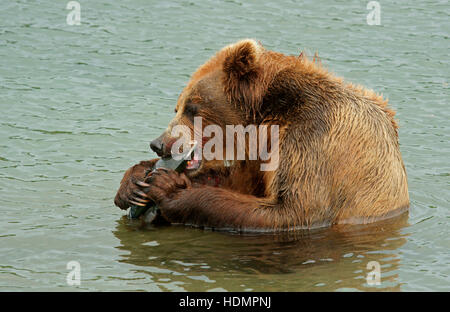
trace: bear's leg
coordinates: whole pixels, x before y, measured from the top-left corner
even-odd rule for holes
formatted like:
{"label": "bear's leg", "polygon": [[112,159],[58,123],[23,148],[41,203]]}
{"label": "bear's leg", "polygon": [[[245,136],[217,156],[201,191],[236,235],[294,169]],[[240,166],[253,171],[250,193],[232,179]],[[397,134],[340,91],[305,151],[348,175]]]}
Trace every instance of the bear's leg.
{"label": "bear's leg", "polygon": [[162,215],[173,223],[179,223],[218,228],[229,228],[243,230],[250,230],[281,229],[287,227],[283,216],[274,217],[275,205],[271,204],[271,200],[267,199],[239,193],[226,189],[209,186],[200,186],[182,190],[177,193],[171,198],[164,200],[160,207]]}
{"label": "bear's leg", "polygon": [[156,203],[163,217],[173,223],[179,223],[218,228],[230,228],[244,230],[275,230],[286,229],[297,224],[287,216],[285,209],[281,209],[279,204],[268,198],[264,198],[243,194],[222,188],[192,183],[184,174],[179,174],[173,170],[159,169],[150,175],[145,182],[140,184],[146,196]]}

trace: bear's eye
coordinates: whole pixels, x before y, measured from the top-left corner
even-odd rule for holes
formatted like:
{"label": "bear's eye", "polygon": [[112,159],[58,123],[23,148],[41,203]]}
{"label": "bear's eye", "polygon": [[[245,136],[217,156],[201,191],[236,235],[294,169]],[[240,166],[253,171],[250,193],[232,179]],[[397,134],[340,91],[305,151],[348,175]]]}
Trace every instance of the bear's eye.
{"label": "bear's eye", "polygon": [[192,117],[196,115],[198,111],[198,106],[194,104],[188,104],[190,105],[186,105],[184,112],[184,113],[190,117]]}
{"label": "bear's eye", "polygon": [[174,109],[175,115],[178,111],[177,108]]}

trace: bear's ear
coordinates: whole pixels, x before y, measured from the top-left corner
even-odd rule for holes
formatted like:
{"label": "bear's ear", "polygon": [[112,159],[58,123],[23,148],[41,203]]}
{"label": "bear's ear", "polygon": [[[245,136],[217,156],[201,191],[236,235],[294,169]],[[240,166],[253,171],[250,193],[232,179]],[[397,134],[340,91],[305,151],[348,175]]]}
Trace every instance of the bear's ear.
{"label": "bear's ear", "polygon": [[223,66],[224,73],[231,79],[242,80],[248,80],[254,78],[258,71],[258,64],[257,64],[259,53],[262,47],[255,41],[250,39],[246,39],[238,42],[225,48],[227,51]]}
{"label": "bear's ear", "polygon": [[263,47],[254,40],[246,39],[224,48],[225,56],[223,63],[224,81],[225,91],[234,103],[242,108],[247,115],[251,114],[254,118],[258,108],[258,104],[262,99],[262,92],[260,83],[262,78],[262,68],[259,63],[259,57],[263,51]]}

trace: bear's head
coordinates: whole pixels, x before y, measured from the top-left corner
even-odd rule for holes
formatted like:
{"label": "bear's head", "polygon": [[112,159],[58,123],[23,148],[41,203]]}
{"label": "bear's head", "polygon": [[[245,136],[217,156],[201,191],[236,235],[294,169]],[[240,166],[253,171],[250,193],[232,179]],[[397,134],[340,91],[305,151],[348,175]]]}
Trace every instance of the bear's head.
{"label": "bear's head", "polygon": [[[269,90],[286,62],[281,61],[285,58],[291,58],[278,53],[266,50],[257,41],[246,39],[225,47],[197,70],[192,76],[189,82],[180,95],[175,108],[175,116],[161,136],[150,143],[151,148],[162,158],[173,156],[174,151],[179,153],[189,145],[182,146],[177,143],[186,142],[194,139],[203,147],[203,155],[201,161],[195,160],[188,164],[188,175],[193,176],[208,170],[216,170],[226,167],[229,163],[231,152],[234,158],[239,160],[237,144],[239,139],[234,140],[233,152],[225,142],[231,138],[227,136],[227,125],[237,126],[239,130],[254,130],[247,127],[255,126],[257,131],[259,126],[265,123],[273,123],[274,117],[273,105],[269,105],[277,93],[275,89]],[[243,137],[249,141],[249,146],[245,147],[245,159],[257,160],[253,155],[249,155],[251,145],[259,144],[247,137],[253,134],[249,131]],[[232,136],[239,135],[238,131]]]}

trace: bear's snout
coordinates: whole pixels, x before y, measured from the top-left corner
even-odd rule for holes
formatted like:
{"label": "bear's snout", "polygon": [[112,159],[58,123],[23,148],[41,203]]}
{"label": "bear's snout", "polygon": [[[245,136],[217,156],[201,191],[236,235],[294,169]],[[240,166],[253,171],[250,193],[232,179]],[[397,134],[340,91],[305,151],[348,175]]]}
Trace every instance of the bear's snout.
{"label": "bear's snout", "polygon": [[164,146],[161,137],[160,137],[156,139],[155,139],[150,142],[150,147],[159,157],[163,157],[164,155]]}
{"label": "bear's snout", "polygon": [[170,158],[171,156],[171,150],[172,146],[176,140],[176,139],[169,136],[164,133],[161,136],[154,140],[150,142],[150,147],[159,157],[164,158]]}

